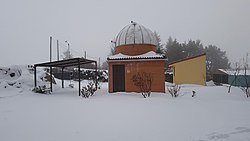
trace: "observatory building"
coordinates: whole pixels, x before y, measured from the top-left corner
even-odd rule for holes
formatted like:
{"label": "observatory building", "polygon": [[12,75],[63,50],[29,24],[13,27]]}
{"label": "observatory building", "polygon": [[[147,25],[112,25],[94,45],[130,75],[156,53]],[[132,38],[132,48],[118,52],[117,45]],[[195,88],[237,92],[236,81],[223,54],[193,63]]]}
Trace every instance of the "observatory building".
{"label": "observatory building", "polygon": [[115,54],[107,58],[109,66],[109,93],[116,92],[141,92],[142,90],[139,85],[147,85],[146,87],[150,88],[150,92],[165,92],[165,77],[164,73],[165,63],[165,57],[162,55],[156,54],[157,46],[156,48],[157,42],[155,35],[152,31],[145,27],[137,23],[132,21],[129,25],[125,26],[117,35],[115,41],[111,41],[115,44]]}

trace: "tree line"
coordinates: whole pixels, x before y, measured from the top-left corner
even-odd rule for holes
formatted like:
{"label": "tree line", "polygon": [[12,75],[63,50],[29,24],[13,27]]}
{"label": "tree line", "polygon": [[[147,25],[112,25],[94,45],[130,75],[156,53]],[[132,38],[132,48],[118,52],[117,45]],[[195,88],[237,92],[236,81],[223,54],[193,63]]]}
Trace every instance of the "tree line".
{"label": "tree line", "polygon": [[206,62],[207,76],[207,80],[211,80],[212,78],[212,74],[218,70],[219,69],[229,69],[230,67],[230,63],[226,54],[226,51],[221,50],[220,48],[215,45],[211,45],[203,46],[203,45],[200,40],[193,40],[191,39],[182,43],[181,43],[176,39],[171,38],[173,37],[169,37],[166,43],[162,45],[160,35],[156,32],[154,32],[156,36],[157,42],[157,53],[165,55],[167,59],[166,63],[166,67],[170,63],[183,59],[198,55],[205,53],[206,53]]}

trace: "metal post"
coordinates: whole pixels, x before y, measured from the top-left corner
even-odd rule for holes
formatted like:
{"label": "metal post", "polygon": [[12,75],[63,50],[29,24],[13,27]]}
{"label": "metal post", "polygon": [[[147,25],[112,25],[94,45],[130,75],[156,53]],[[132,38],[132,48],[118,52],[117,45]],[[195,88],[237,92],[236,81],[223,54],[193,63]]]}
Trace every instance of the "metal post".
{"label": "metal post", "polygon": [[62,77],[61,75],[62,83],[62,88],[64,88],[64,67],[62,67]]}
{"label": "metal post", "polygon": [[78,58],[78,70],[79,84],[79,96],[81,96],[81,85],[80,72],[80,60]]}
{"label": "metal post", "polygon": [[101,67],[100,61],[101,61],[100,57],[99,56],[98,64],[98,68],[100,71]]}
{"label": "metal post", "polygon": [[52,93],[52,67],[50,67],[50,87]]}
{"label": "metal post", "polygon": [[57,61],[59,61],[59,41],[57,39]]}
{"label": "metal post", "polygon": [[52,60],[52,37],[50,35],[50,63]]}
{"label": "metal post", "polygon": [[36,73],[36,64],[34,67],[34,85],[36,89],[37,86]]}
{"label": "metal post", "polygon": [[95,60],[95,86],[97,91],[97,74],[98,76],[97,69],[97,62]]}

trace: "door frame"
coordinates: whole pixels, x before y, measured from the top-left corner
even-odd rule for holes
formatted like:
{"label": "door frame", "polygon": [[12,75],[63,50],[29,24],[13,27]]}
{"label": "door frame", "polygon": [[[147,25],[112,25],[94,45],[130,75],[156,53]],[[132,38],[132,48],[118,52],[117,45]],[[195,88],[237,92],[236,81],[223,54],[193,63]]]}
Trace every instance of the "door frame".
{"label": "door frame", "polygon": [[[125,92],[125,84],[126,86],[125,81],[125,64],[116,64],[112,65],[112,75],[113,81],[112,79],[113,83],[113,92]],[[118,89],[116,89],[117,87],[114,86],[117,85],[117,80],[124,81],[122,82],[118,82],[118,84],[120,83],[124,85],[120,87],[118,87]],[[119,76],[117,79],[117,76],[114,75],[117,75],[117,71],[116,73],[115,70],[116,67],[119,68],[118,71],[118,75],[119,73],[123,74],[123,76]],[[119,69],[123,69],[123,71],[119,70]]]}

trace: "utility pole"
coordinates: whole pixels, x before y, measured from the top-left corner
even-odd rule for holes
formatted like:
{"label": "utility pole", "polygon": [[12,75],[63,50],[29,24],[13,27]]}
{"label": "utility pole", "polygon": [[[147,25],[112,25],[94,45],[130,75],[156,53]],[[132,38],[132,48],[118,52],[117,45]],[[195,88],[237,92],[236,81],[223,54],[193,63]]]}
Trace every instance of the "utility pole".
{"label": "utility pole", "polygon": [[59,61],[59,41],[57,39],[57,61]]}
{"label": "utility pole", "polygon": [[68,55],[66,58],[66,59],[70,59],[71,58],[70,53],[70,45],[68,41],[66,39],[65,43],[67,43],[68,47],[67,54],[68,52],[67,56]]}
{"label": "utility pole", "polygon": [[84,57],[86,60],[86,50],[84,53]]}
{"label": "utility pole", "polygon": [[70,50],[70,46],[68,41],[66,39],[65,44],[66,42],[68,46],[68,50]]}
{"label": "utility pole", "polygon": [[[52,62],[52,38],[50,35],[50,62]],[[52,91],[52,67],[50,67],[50,83],[51,93]]]}
{"label": "utility pole", "polygon": [[100,65],[101,67],[100,62],[100,56],[99,59],[99,70],[101,69]]}

